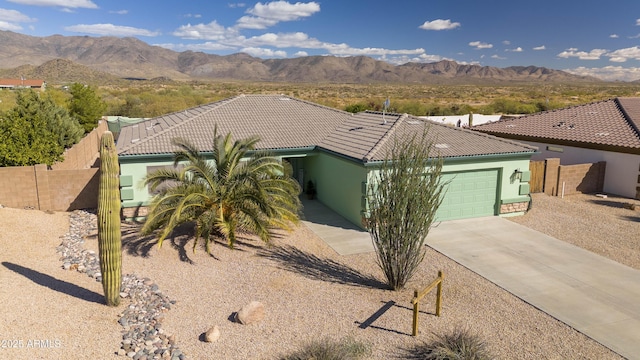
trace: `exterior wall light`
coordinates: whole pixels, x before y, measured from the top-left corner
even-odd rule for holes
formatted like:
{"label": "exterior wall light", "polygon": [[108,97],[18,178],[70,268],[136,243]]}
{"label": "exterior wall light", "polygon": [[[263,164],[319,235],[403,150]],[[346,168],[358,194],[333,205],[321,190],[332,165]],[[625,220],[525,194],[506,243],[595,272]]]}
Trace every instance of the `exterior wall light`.
{"label": "exterior wall light", "polygon": [[514,169],[513,177],[518,180],[520,181],[522,179],[522,175],[523,173],[519,168],[515,170]]}

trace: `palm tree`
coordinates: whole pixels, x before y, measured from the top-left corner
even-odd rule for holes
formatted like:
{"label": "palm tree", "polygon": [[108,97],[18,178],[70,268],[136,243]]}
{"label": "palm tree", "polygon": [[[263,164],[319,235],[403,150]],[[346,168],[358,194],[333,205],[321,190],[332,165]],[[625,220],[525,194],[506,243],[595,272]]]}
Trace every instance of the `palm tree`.
{"label": "palm tree", "polygon": [[[160,229],[158,243],[160,247],[163,241],[177,226],[189,222],[194,222],[196,226],[196,238],[194,244],[194,250],[200,238],[204,238],[206,251],[210,254],[210,240],[214,235],[226,239],[229,246],[233,249],[238,231],[256,234],[265,242],[270,242],[275,229],[291,230],[293,225],[299,220],[298,214],[301,204],[298,196],[301,190],[300,186],[291,176],[291,170],[278,159],[263,152],[254,151],[258,137],[252,137],[231,142],[231,132],[225,136],[217,135],[217,127],[214,132],[212,159],[208,160],[195,146],[184,139],[173,139],[173,143],[181,149],[174,153],[174,168],[159,170],[148,175],[144,180],[145,185],[149,185],[152,191],[160,190],[152,201],[147,219],[142,229],[144,235]],[[175,167],[182,163],[184,167]]]}

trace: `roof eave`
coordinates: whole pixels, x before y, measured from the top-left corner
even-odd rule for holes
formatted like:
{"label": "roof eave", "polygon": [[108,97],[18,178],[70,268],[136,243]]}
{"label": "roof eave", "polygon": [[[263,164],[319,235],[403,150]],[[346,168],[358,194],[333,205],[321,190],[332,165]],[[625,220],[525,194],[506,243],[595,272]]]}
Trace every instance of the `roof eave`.
{"label": "roof eave", "polygon": [[596,143],[576,141],[561,139],[538,137],[515,134],[502,133],[489,131],[485,130],[481,130],[482,132],[499,137],[522,141],[527,141],[541,143],[546,143],[556,145],[571,146],[581,148],[623,153],[638,155],[640,155],[640,143],[638,147],[629,147]]}
{"label": "roof eave", "polygon": [[[504,159],[523,158],[530,157],[534,154],[539,153],[538,151],[531,150],[533,151],[516,152],[508,153],[485,154],[467,155],[443,157],[444,165],[459,162],[463,162],[481,160],[495,160]],[[364,164],[365,167],[373,167],[378,166],[384,162],[384,160],[377,160],[373,161],[369,161]]]}

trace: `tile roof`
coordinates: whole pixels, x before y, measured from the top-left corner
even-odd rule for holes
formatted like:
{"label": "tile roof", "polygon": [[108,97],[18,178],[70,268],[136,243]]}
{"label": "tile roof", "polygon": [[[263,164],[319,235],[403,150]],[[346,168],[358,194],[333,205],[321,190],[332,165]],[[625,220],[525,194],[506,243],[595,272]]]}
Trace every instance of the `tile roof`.
{"label": "tile roof", "polygon": [[474,126],[474,130],[499,136],[522,140],[538,141],[597,148],[609,148],[624,152],[640,152],[640,98],[616,98],[608,100],[529,115],[523,117]]}
{"label": "tile roof", "polygon": [[216,123],[219,135],[231,132],[234,138],[245,138],[256,135],[261,136],[258,145],[261,149],[279,149],[309,147],[320,143],[322,139],[347,117],[349,113],[290,97],[275,95],[240,95],[235,97],[182,111],[150,119],[135,125],[123,127],[119,136],[117,147],[120,155],[156,154],[172,153],[176,149],[171,143],[171,139],[179,137],[188,139],[202,151],[210,151],[212,147],[212,139]]}
{"label": "tile roof", "polygon": [[319,146],[326,149],[367,162],[384,160],[385,156],[391,148],[395,138],[401,139],[414,134],[420,134],[427,127],[430,140],[434,145],[434,151],[444,158],[521,153],[531,153],[535,151],[535,147],[465,129],[452,126],[404,114],[384,114],[377,112],[365,112],[356,114],[342,124],[323,141]]}
{"label": "tile roof", "polygon": [[39,79],[6,79],[2,78],[0,81],[0,87],[42,87],[46,81]]}
{"label": "tile roof", "polygon": [[176,148],[170,142],[175,137],[187,138],[202,151],[210,151],[214,125],[218,125],[219,133],[224,134],[231,132],[235,138],[244,138],[258,134],[261,140],[257,145],[262,149],[320,148],[364,162],[383,160],[392,143],[395,136],[406,136],[429,126],[442,156],[451,157],[535,152],[534,147],[469,130],[436,123],[407,115],[366,112],[355,114],[334,109],[287,96],[271,95],[241,95],[229,99],[150,119],[135,125],[123,127],[117,142],[118,153],[122,156],[172,153]]}

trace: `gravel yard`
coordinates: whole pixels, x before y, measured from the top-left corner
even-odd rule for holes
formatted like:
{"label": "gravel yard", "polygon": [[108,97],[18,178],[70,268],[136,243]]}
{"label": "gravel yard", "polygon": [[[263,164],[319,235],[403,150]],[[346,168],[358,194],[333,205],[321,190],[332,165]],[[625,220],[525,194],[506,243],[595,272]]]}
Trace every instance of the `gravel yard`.
{"label": "gravel yard", "polygon": [[[374,254],[339,256],[302,224],[293,233],[284,235],[268,246],[253,238],[241,239],[235,251],[217,244],[211,257],[202,249],[192,252],[193,239],[185,235],[167,240],[159,250],[152,239],[138,237],[134,227],[124,226],[123,273],[153,280],[163,294],[176,302],[165,314],[160,326],[168,334],[174,335],[178,347],[190,359],[275,359],[302,346],[310,340],[324,338],[337,339],[352,338],[369,344],[372,359],[391,359],[411,346],[457,328],[465,328],[481,337],[498,359],[622,359],[618,355],[431,249],[407,290],[396,292],[384,290]],[[1,310],[0,335],[3,340],[22,340],[22,348],[0,348],[0,357],[15,359],[127,358],[116,354],[121,346],[123,327],[117,322],[128,303],[126,298],[117,310],[101,304],[101,284],[84,274],[64,269],[56,249],[69,226],[70,214],[0,208],[0,262],[0,296]],[[580,195],[563,199],[534,195],[534,207],[529,214],[512,220],[637,268],[640,264],[639,248],[634,242],[640,233],[640,213],[618,206],[623,200]],[[419,337],[411,337],[412,310],[410,302],[414,288],[423,288],[436,277],[438,270],[443,270],[445,275],[442,317],[434,317],[434,293],[422,302]],[[265,304],[266,315],[263,321],[250,325],[241,325],[230,320],[231,315],[253,299]],[[216,343],[200,341],[201,334],[214,325],[219,326],[221,337]],[[83,245],[87,250],[98,251],[95,231],[89,232]],[[26,347],[29,339],[52,339],[55,346]],[[386,304],[393,305],[366,327],[362,324]]]}
{"label": "gravel yard", "polygon": [[[533,194],[533,208],[524,216],[509,218],[510,220],[585,249],[623,264],[640,270],[640,200],[609,196],[603,198],[587,194],[580,194],[568,196],[564,198],[548,196],[543,194]],[[635,211],[624,206],[632,204],[639,206]]]}

